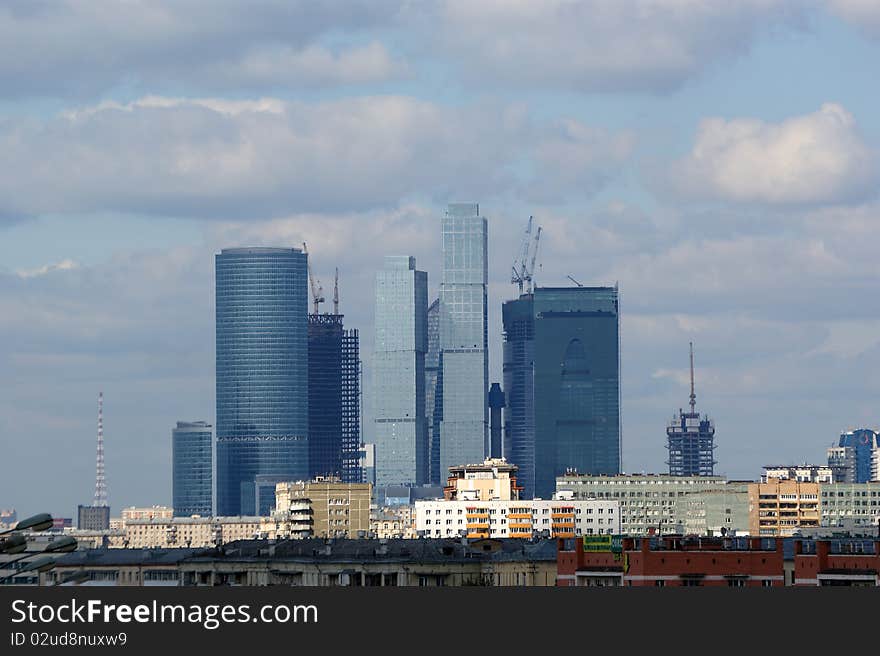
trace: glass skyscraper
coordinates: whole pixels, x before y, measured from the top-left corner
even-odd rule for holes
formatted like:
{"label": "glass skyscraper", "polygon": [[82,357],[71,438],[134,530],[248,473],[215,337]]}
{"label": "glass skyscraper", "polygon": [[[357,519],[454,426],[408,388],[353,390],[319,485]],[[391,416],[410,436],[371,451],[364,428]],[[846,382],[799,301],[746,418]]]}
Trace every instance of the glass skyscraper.
{"label": "glass skyscraper", "polygon": [[428,481],[434,485],[445,484],[445,480],[441,480],[440,469],[440,421],[442,417],[442,380],[440,364],[441,360],[439,330],[439,298],[430,305],[427,314],[427,332],[428,347],[425,360],[426,382],[426,406],[428,437],[429,467]]}
{"label": "glass skyscraper", "polygon": [[863,428],[842,433],[839,439],[838,447],[849,447],[853,449],[855,458],[855,464],[853,481],[857,483],[864,483],[872,480],[872,474],[871,467],[873,451],[878,448],[878,438],[880,434],[872,429]]}
{"label": "glass skyscraper", "polygon": [[308,478],[308,307],[307,256],[297,248],[234,248],[222,250],[215,258],[216,294],[216,355],[217,513],[222,516],[256,513],[257,477],[302,480]]}
{"label": "glass skyscraper", "polygon": [[442,221],[442,271],[440,287],[440,345],[442,356],[442,380],[443,412],[440,427],[440,477],[445,479],[449,467],[482,462],[488,450],[488,414],[487,285],[488,281],[487,254],[487,220],[480,215],[477,203],[450,203]]}
{"label": "glass skyscraper", "polygon": [[504,455],[507,460],[519,467],[517,481],[523,488],[522,493],[523,498],[533,498],[535,489],[535,411],[534,372],[534,306],[532,294],[524,294],[518,299],[505,302],[502,307],[502,316],[504,337],[503,350],[503,382],[506,399],[504,442]]}
{"label": "glass skyscraper", "polygon": [[383,268],[377,273],[376,286],[374,365],[374,427],[376,486],[383,487],[394,485],[421,485],[427,482],[428,472],[427,418],[425,404],[425,357],[427,349],[427,273],[416,269],[415,257],[386,255]]}
{"label": "glass skyscraper", "polygon": [[193,515],[212,516],[213,474],[213,463],[212,452],[213,434],[211,424],[203,421],[191,422],[178,421],[176,427],[172,429],[172,503],[174,516],[187,517]]}

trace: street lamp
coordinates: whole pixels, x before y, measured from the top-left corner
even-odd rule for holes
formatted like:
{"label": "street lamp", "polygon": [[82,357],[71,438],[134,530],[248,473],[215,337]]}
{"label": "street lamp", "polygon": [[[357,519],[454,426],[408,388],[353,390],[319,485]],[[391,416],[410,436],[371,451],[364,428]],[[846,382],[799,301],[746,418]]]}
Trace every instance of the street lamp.
{"label": "street lamp", "polygon": [[53,520],[50,514],[46,513],[42,513],[25,518],[20,521],[12,528],[0,531],[0,535],[29,529],[36,532],[47,530],[53,526]]}
{"label": "street lamp", "polygon": [[[33,556],[35,552],[27,552],[27,538],[17,531],[21,530],[44,531],[53,525],[52,517],[46,513],[42,513],[27,518],[17,523],[15,528],[3,532],[16,531],[0,543],[0,553],[13,554],[23,554],[16,558],[0,563],[0,568],[7,569],[11,565]],[[25,565],[18,570],[0,578],[0,583],[14,577],[23,572],[36,570],[42,573],[55,566],[57,555],[74,551],[77,547],[77,541],[69,536],[61,536],[46,544],[42,551],[37,553],[48,554]]]}

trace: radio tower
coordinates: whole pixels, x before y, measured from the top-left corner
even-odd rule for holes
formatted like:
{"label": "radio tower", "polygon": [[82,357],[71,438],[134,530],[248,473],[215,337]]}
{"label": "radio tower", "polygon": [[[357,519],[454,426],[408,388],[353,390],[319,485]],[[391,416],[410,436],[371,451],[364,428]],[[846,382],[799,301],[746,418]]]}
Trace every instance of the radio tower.
{"label": "radio tower", "polygon": [[93,505],[97,507],[105,507],[109,505],[105,477],[104,449],[103,428],[103,392],[99,392],[98,399],[97,447],[96,464],[96,479],[94,501]]}

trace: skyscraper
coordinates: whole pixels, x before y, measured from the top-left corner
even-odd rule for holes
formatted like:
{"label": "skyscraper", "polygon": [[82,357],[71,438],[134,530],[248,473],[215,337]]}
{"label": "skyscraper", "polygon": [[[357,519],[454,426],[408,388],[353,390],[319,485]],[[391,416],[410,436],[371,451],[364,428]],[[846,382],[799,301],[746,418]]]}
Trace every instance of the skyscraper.
{"label": "skyscraper", "polygon": [[845,432],[840,435],[838,447],[852,447],[855,455],[854,483],[863,483],[872,480],[871,468],[872,452],[878,448],[879,433],[871,429],[864,428]]}
{"label": "skyscraper", "polygon": [[534,335],[535,327],[533,294],[521,294],[518,299],[505,302],[502,307],[502,318],[504,338],[503,349],[503,382],[506,399],[504,442],[504,455],[508,462],[516,464],[519,468],[518,482],[523,488],[523,498],[533,498],[535,494],[535,436]]}
{"label": "skyscraper", "polygon": [[690,412],[679,411],[678,416],[674,417],[667,426],[667,441],[669,474],[673,476],[714,476],[714,456],[714,440],[715,430],[714,423],[706,416],[701,417],[695,409],[696,400],[694,381],[693,344],[690,343],[690,379],[691,383],[690,400]]}
{"label": "skyscraper", "polygon": [[376,483],[380,488],[391,485],[421,485],[428,481],[427,421],[425,406],[425,356],[427,349],[427,273],[416,269],[415,257],[386,255],[383,268],[377,273],[376,287],[374,366],[374,428]]}
{"label": "skyscraper", "polygon": [[452,466],[482,462],[488,450],[488,414],[487,285],[488,279],[487,256],[487,220],[480,215],[477,203],[450,204],[442,220],[442,271],[440,287],[440,345],[442,356],[443,415],[440,425],[440,476]]}
{"label": "skyscraper", "polygon": [[176,427],[172,429],[172,503],[174,516],[187,517],[194,515],[212,516],[213,470],[212,450],[213,434],[211,424],[203,421],[191,422],[178,421]]}
{"label": "skyscraper", "polygon": [[256,513],[257,477],[296,480],[308,478],[308,324],[307,257],[301,250],[289,248],[232,248],[215,255],[216,295],[216,357],[217,511],[221,516]]}
{"label": "skyscraper", "polygon": [[428,346],[425,360],[426,392],[426,407],[428,438],[429,467],[428,482],[435,486],[443,483],[440,472],[440,422],[442,418],[442,378],[439,327],[439,298],[430,305],[427,314],[427,336]]}
{"label": "skyscraper", "polygon": [[489,458],[502,458],[503,441],[502,436],[503,430],[502,421],[502,413],[505,406],[505,395],[501,388],[499,383],[492,383],[488,395],[488,402],[490,413],[490,441]]}
{"label": "skyscraper", "polygon": [[534,290],[534,345],[535,495],[548,499],[555,490],[555,478],[572,468],[583,474],[616,474],[620,472],[619,333],[618,292],[616,287],[539,287]]}
{"label": "skyscraper", "polygon": [[310,314],[308,327],[309,358],[308,363],[309,377],[308,386],[309,408],[309,459],[310,479],[319,476],[338,476],[345,482],[360,482],[359,376],[360,372],[358,331],[344,329],[342,314]]}

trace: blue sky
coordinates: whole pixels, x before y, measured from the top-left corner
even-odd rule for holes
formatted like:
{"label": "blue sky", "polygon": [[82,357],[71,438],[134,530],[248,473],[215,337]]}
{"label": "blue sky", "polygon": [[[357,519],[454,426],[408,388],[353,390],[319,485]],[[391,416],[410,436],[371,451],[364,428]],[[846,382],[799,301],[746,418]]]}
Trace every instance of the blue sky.
{"label": "blue sky", "polygon": [[490,368],[500,376],[500,302],[515,293],[508,274],[529,214],[543,226],[538,284],[619,282],[622,301],[624,466],[627,471],[663,471],[665,421],[687,401],[687,342],[696,342],[698,407],[716,419],[719,472],[752,479],[767,462],[818,460],[842,429],[879,425],[880,308],[875,301],[878,285],[880,111],[876,81],[880,49],[880,5],[864,0],[715,2],[706,0],[388,1],[316,5],[297,2],[160,2],[132,5],[72,2],[11,2],[0,8],[0,442],[8,465],[0,482],[0,506],[69,516],[93,494],[96,395],[104,390],[108,486],[113,507],[170,502],[170,429],[176,420],[214,420],[212,254],[223,247],[251,244],[296,246],[307,240],[315,271],[328,282],[339,265],[343,312],[361,332],[367,384],[370,372],[373,279],[384,254],[414,254],[436,291],[440,216],[448,201],[478,201],[490,222]]}

